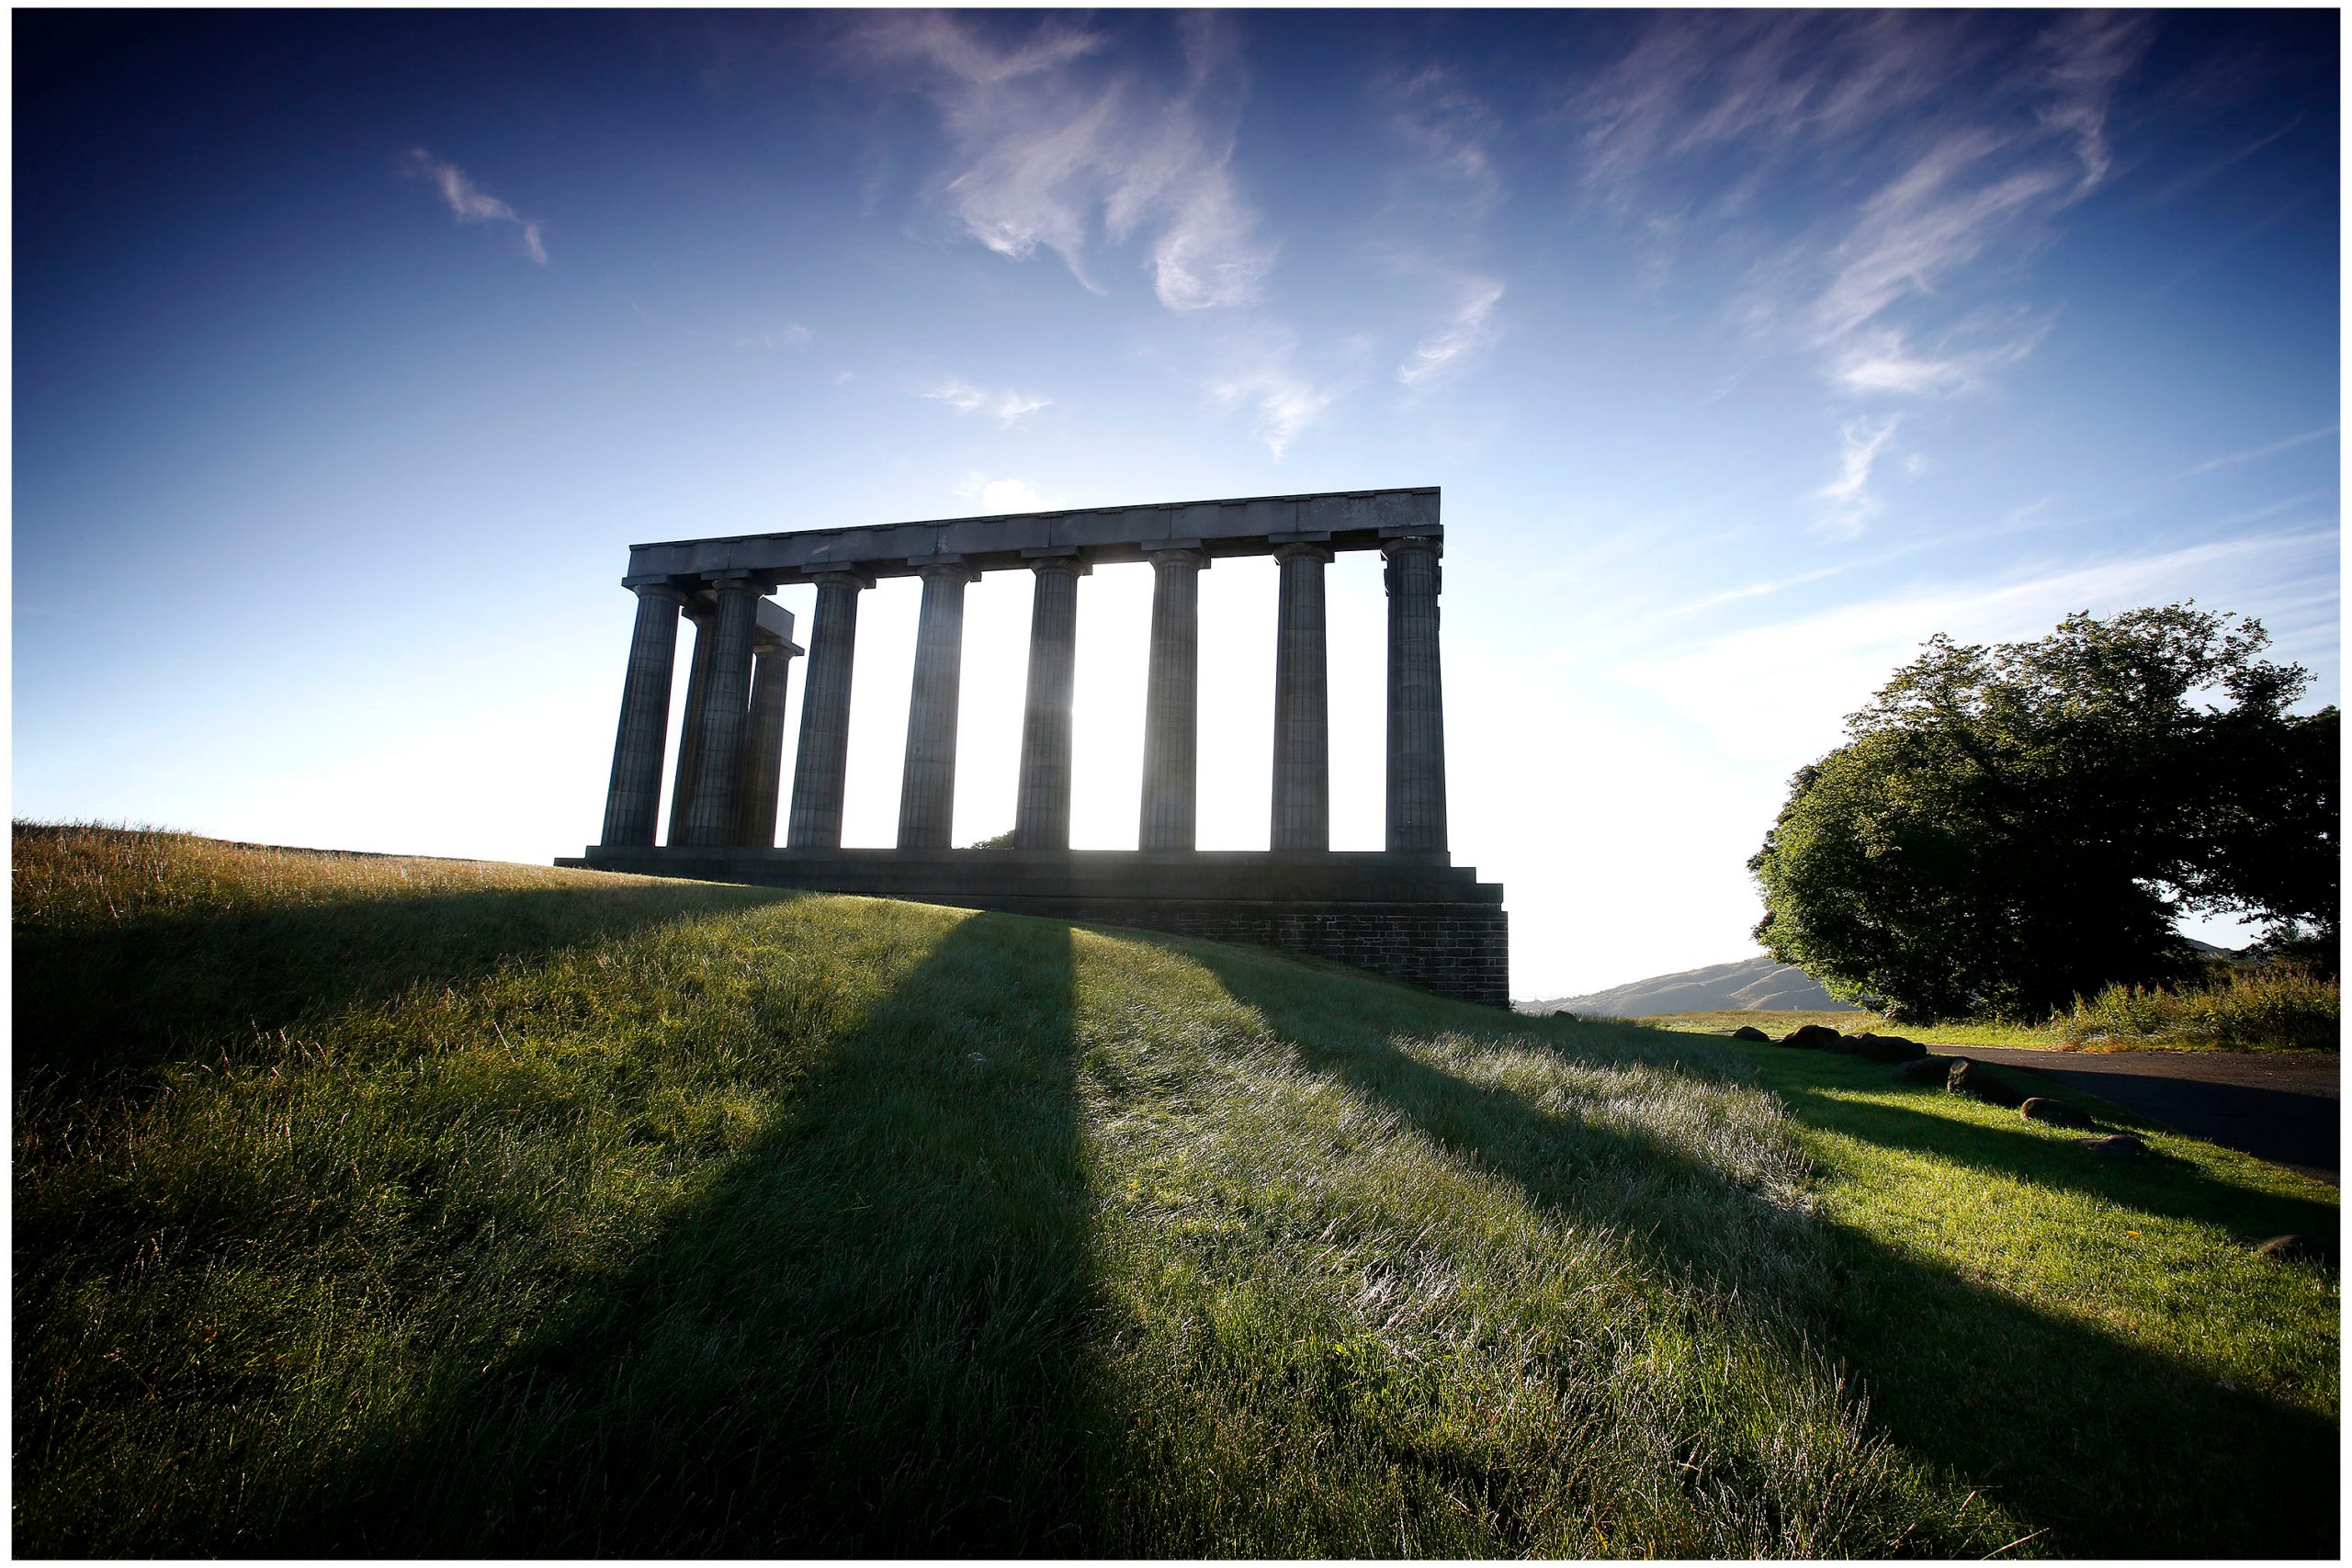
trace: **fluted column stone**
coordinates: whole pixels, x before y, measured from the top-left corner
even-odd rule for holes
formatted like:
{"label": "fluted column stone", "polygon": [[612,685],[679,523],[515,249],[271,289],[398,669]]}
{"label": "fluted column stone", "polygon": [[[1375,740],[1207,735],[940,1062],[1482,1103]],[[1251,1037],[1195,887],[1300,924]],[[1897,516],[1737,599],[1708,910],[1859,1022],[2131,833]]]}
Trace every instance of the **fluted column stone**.
{"label": "fluted column stone", "polygon": [[952,846],[965,587],[977,575],[957,558],[946,558],[918,569],[923,585],[910,705],[897,843],[900,849],[944,849]]}
{"label": "fluted column stone", "polygon": [[1329,842],[1328,697],[1325,570],[1333,553],[1327,543],[1292,542],[1280,545],[1274,552],[1280,570],[1271,833],[1271,847],[1276,851],[1327,851]]}
{"label": "fluted column stone", "polygon": [[1440,640],[1441,543],[1432,537],[1408,536],[1383,545],[1388,606],[1386,815],[1385,848],[1392,852],[1445,852],[1449,847]]}
{"label": "fluted column stone", "polygon": [[818,596],[812,626],[787,840],[792,848],[838,848],[841,840],[852,680],[859,592],[874,584],[871,577],[846,570],[816,575]]}
{"label": "fluted column stone", "polygon": [[1199,547],[1181,547],[1151,550],[1150,558],[1155,570],[1138,843],[1141,850],[1193,850],[1197,845],[1198,575],[1210,562]]}
{"label": "fluted column stone", "polygon": [[671,815],[667,842],[673,847],[687,843],[686,826],[700,752],[699,739],[714,641],[712,632],[715,607],[707,602],[690,597],[684,607],[684,615],[695,626],[695,632],[676,763],[673,773]]}
{"label": "fluted column stone", "polygon": [[696,847],[733,843],[738,830],[743,749],[747,730],[758,605],[766,585],[747,578],[727,578],[717,583],[718,601],[711,631],[712,652],[697,739],[698,751],[684,841]]}
{"label": "fluted column stone", "polygon": [[755,647],[747,741],[742,752],[736,841],[748,847],[774,848],[778,813],[789,661],[801,650],[790,643],[768,642]]}
{"label": "fluted column stone", "polygon": [[1072,548],[1051,554],[1033,552],[1035,588],[1013,846],[1023,849],[1067,850],[1069,844],[1078,579],[1089,571]]}
{"label": "fluted column stone", "polygon": [[659,824],[660,792],[680,611],[685,594],[675,585],[665,581],[635,585],[637,613],[624,688],[601,842],[608,846],[651,847]]}

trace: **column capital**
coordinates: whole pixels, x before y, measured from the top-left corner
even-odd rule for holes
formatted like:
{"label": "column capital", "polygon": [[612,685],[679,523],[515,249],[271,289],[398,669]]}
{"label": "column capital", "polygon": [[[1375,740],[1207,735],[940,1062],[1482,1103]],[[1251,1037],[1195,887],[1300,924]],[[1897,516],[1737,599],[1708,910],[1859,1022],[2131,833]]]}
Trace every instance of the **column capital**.
{"label": "column capital", "polygon": [[1182,540],[1144,545],[1141,550],[1156,570],[1162,567],[1206,570],[1213,564],[1200,540]]}
{"label": "column capital", "polygon": [[819,588],[838,587],[857,590],[869,589],[875,587],[876,580],[871,573],[851,567],[846,567],[818,571],[810,574],[808,581]]}
{"label": "column capital", "polygon": [[721,593],[749,592],[757,596],[763,596],[773,589],[773,583],[746,572],[731,572],[721,575],[714,575],[705,580],[713,592]]}
{"label": "column capital", "polygon": [[1078,576],[1091,575],[1091,563],[1081,559],[1077,547],[1027,547],[1020,552],[1022,558],[1037,573],[1067,571]]}
{"label": "column capital", "polygon": [[1333,560],[1334,551],[1329,543],[1302,538],[1284,538],[1277,543],[1272,554],[1275,560],[1281,562],[1295,558],[1312,558],[1327,564]]}
{"label": "column capital", "polygon": [[1438,556],[1442,556],[1443,542],[1442,535],[1412,534],[1384,537],[1379,547],[1384,558],[1392,558],[1397,554],[1411,551],[1426,551]]}
{"label": "column capital", "polygon": [[623,579],[623,586],[630,590],[641,600],[668,600],[674,604],[683,604],[690,597],[688,590],[671,578]]}
{"label": "column capital", "polygon": [[963,556],[956,554],[940,554],[918,558],[914,563],[916,576],[927,582],[936,579],[966,583],[977,581],[981,574],[979,570],[967,565]]}

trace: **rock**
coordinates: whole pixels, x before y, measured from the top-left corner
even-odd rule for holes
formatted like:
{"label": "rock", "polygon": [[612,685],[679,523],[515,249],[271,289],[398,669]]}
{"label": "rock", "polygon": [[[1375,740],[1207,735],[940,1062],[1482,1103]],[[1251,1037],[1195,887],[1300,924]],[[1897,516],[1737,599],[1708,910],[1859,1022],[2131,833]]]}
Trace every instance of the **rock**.
{"label": "rock", "polygon": [[2089,1141],[2085,1146],[2096,1155],[2110,1158],[2137,1158],[2144,1156],[2149,1152],[2146,1144],[2137,1137],[2127,1134],[2115,1134]]}
{"label": "rock", "polygon": [[2333,1249],[2321,1240],[2297,1234],[2290,1234],[2272,1237],[2259,1244],[2254,1250],[2260,1255],[2283,1260],[2322,1263],[2334,1262]]}
{"label": "rock", "polygon": [[1925,1046],[1904,1037],[1866,1032],[1848,1037],[1857,1054],[1873,1061],[1888,1063],[1910,1062],[1923,1058],[1928,1055]]}
{"label": "rock", "polygon": [[1922,1054],[1921,1057],[1902,1063],[1891,1076],[1895,1082],[1909,1084],[1925,1084],[1939,1082],[1945,1079],[1952,1064],[1952,1058]]}
{"label": "rock", "polygon": [[1982,1065],[1965,1057],[1954,1058],[1946,1081],[1947,1092],[1967,1094],[1984,1102],[2007,1109],[2018,1108],[2026,1098],[2021,1092]]}
{"label": "rock", "polygon": [[1729,1037],[1735,1040],[1767,1043],[1770,1043],[1770,1037],[1760,1030],[1751,1025],[1745,1025],[1732,1032]]}
{"label": "rock", "polygon": [[2048,1122],[2055,1126],[2074,1128],[2088,1128],[2094,1124],[2090,1118],[2077,1108],[2064,1101],[2046,1097],[2031,1097],[2025,1100],[2019,1109],[2024,1119]]}
{"label": "rock", "polygon": [[1780,1043],[1799,1048],[1835,1048],[1835,1043],[1842,1041],[1843,1037],[1839,1031],[1830,1027],[1817,1024],[1806,1024],[1800,1027],[1782,1038]]}

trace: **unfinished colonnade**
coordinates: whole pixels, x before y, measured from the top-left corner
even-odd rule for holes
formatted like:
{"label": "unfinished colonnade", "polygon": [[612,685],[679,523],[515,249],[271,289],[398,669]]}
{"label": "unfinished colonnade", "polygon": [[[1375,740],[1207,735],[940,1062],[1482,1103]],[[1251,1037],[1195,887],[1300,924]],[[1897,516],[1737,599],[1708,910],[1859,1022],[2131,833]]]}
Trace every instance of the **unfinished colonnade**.
{"label": "unfinished colonnade", "polygon": [[[1438,608],[1443,538],[1434,488],[1146,505],[639,545],[624,581],[639,597],[601,843],[564,863],[923,899],[1204,934],[1316,952],[1481,1001],[1507,1000],[1505,919],[1498,888],[1450,863]],[[1270,850],[1197,852],[1198,573],[1223,558],[1272,555],[1279,576]],[[1154,581],[1136,852],[1073,852],[1069,848],[1078,584],[1099,563],[1149,561]],[[1028,570],[1035,592],[1012,849],[961,852],[951,848],[966,587],[984,570]],[[1337,551],[1376,548],[1385,556],[1388,615],[1385,850],[1331,852],[1324,570]],[[882,577],[913,575],[922,581],[896,849],[841,848],[858,596]],[[817,587],[785,844],[775,845],[793,617],[764,596],[786,582]],[[680,617],[696,626],[666,845],[654,841]]]}

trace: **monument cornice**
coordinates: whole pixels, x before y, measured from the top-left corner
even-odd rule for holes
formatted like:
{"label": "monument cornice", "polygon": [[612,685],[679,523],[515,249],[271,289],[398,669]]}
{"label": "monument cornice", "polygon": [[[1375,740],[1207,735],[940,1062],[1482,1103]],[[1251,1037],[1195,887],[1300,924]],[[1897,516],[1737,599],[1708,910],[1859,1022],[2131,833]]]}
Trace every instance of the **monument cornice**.
{"label": "monument cornice", "polygon": [[1198,548],[1210,558],[1272,555],[1282,543],[1311,537],[1337,551],[1376,549],[1388,540],[1410,536],[1442,537],[1438,486],[1065,510],[649,543],[632,547],[628,583],[660,578],[697,579],[744,573],[778,583],[807,582],[826,572],[850,570],[875,577],[911,576],[944,556],[959,557],[975,571],[1032,567],[1036,552],[1069,550],[1086,564],[1141,561],[1170,547]]}

